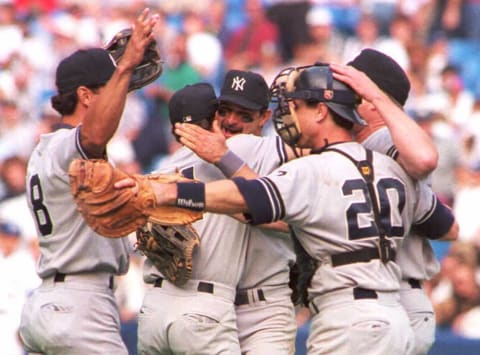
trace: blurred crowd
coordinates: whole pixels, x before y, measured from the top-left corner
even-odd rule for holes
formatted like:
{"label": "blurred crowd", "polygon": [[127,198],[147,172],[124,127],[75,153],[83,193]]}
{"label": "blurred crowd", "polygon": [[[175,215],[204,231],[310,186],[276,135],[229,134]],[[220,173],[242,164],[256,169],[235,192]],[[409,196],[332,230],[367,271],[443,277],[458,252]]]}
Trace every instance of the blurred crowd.
{"label": "blurred crowd", "polygon": [[[368,46],[392,55],[408,74],[413,86],[405,110],[432,136],[440,155],[439,164],[431,179],[434,191],[454,210],[460,226],[460,241],[434,245],[442,265],[441,273],[427,285],[437,313],[437,324],[465,337],[480,337],[480,222],[476,208],[480,199],[480,42],[480,1],[472,0],[180,0],[173,1],[161,0],[0,0],[0,157],[0,328],[12,330],[0,334],[0,344],[16,343],[15,331],[24,298],[39,282],[34,267],[38,254],[35,227],[26,205],[25,174],[28,158],[40,135],[54,129],[60,118],[50,105],[50,98],[55,91],[54,74],[59,60],[80,47],[104,46],[116,32],[127,27],[146,5],[160,14],[161,20],[156,29],[156,41],[163,60],[163,74],[156,82],[129,95],[120,127],[108,147],[109,156],[122,168],[133,173],[151,172],[163,158],[178,148],[171,134],[167,104],[173,92],[188,84],[203,81],[211,83],[218,90],[225,72],[232,68],[253,70],[264,75],[268,84],[283,67],[309,65],[316,61],[346,63]],[[142,255],[134,255],[129,273],[120,280],[117,292],[124,322],[134,321],[142,300],[144,285],[141,278]],[[267,125],[264,134],[275,134]]]}

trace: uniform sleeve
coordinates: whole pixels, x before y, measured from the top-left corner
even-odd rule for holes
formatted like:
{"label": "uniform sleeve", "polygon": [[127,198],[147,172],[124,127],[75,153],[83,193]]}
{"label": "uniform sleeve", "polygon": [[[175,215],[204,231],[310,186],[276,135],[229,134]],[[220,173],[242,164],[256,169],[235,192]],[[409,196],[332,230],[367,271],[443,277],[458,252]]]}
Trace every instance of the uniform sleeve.
{"label": "uniform sleeve", "polygon": [[391,157],[395,160],[398,158],[398,151],[393,143],[390,132],[389,132],[388,128],[384,127],[371,134],[362,144],[365,148],[376,151]]}
{"label": "uniform sleeve", "polygon": [[437,197],[433,192],[426,182],[417,182],[417,195],[418,199],[415,222],[413,225],[413,229],[421,235],[425,236],[430,239],[436,239],[440,238],[448,232],[452,226],[455,220],[453,214],[449,208],[439,201]]}
{"label": "uniform sleeve", "polygon": [[[254,180],[247,180],[243,178],[234,178],[233,180],[247,203],[250,223],[257,224],[268,223],[279,220],[283,220],[289,223],[294,223],[298,220],[303,220],[308,217],[310,198],[315,199],[312,195],[312,191],[309,181],[315,181],[315,179],[304,179],[310,172],[304,172],[308,163],[305,164],[306,158],[294,160],[285,164],[268,175]],[[304,197],[309,195],[309,199]],[[305,167],[298,166],[303,164]]]}
{"label": "uniform sleeve", "polygon": [[287,161],[287,155],[284,143],[279,136],[272,136],[260,137],[252,135],[240,134],[242,135],[237,135],[227,140],[227,144],[230,150],[243,160],[259,175],[266,175],[283,164]]}
{"label": "uniform sleeve", "polygon": [[55,171],[67,171],[72,160],[78,158],[89,159],[86,153],[82,148],[80,142],[80,126],[72,129],[62,129],[57,131],[52,137],[49,146],[49,154],[51,159],[50,163]]}

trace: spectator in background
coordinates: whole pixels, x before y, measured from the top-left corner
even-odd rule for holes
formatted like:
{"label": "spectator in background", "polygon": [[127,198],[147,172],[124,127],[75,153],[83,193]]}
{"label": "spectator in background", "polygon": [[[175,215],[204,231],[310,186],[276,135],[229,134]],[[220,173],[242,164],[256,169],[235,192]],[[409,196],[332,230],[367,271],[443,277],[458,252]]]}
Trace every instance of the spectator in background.
{"label": "spectator in background", "polygon": [[390,25],[393,19],[397,13],[398,7],[401,1],[399,0],[363,0],[361,6],[362,12],[373,16],[378,24],[379,31],[380,35],[384,36],[388,35]]}
{"label": "spectator in background", "polygon": [[415,38],[413,31],[412,24],[407,16],[399,14],[392,18],[388,25],[388,29],[387,36],[383,38],[377,49],[385,53],[389,53],[390,56],[395,59],[400,66],[406,71],[408,71],[410,67],[410,61],[408,51],[409,46],[415,42],[414,38]]}
{"label": "spectator in background", "polygon": [[355,28],[355,35],[347,37],[343,51],[343,57],[342,62],[348,62],[354,58],[362,49],[367,48],[371,48],[376,49],[381,40],[378,23],[375,17],[371,15],[366,14],[362,14]]}
{"label": "spectator in background", "polygon": [[448,254],[442,262],[442,270],[440,276],[444,277],[442,286],[444,290],[434,290],[433,301],[436,316],[437,326],[451,328],[460,333],[466,330],[463,325],[463,321],[477,312],[480,305],[480,288],[475,274],[478,266],[478,252],[474,244],[466,242],[453,242]]}
{"label": "spectator in background", "polygon": [[23,245],[20,230],[16,224],[6,220],[0,220],[0,278],[1,282],[0,293],[0,343],[2,346],[2,353],[10,355],[23,355],[24,352],[18,338],[17,333],[20,323],[20,318],[24,302],[31,291],[40,285],[40,280],[35,271],[35,259],[28,249]]}
{"label": "spectator in background", "polygon": [[294,52],[295,48],[298,44],[307,42],[309,37],[305,18],[307,12],[311,6],[310,1],[302,0],[264,0],[267,16],[272,22],[276,24],[279,31],[279,45],[283,61],[287,62],[292,60],[294,56]]}
{"label": "spectator in background", "polygon": [[480,1],[476,0],[465,0],[459,2],[463,2],[463,9],[464,19],[463,17],[465,31],[465,35],[467,39],[478,43],[480,40]]}
{"label": "spectator in background", "polygon": [[465,167],[469,169],[476,170],[480,170],[480,96],[476,98],[473,108],[473,112],[467,121],[465,129],[461,138],[462,156],[462,162]]}
{"label": "spectator in background", "polygon": [[343,35],[348,36],[354,35],[356,25],[359,19],[362,12],[362,1],[354,0],[311,0],[312,6],[318,6],[327,7],[331,13],[333,18],[333,24],[336,30]]}
{"label": "spectator in background", "polygon": [[0,47],[0,68],[8,67],[13,60],[22,45],[23,37],[23,32],[20,23],[19,18],[17,18],[13,2],[9,1],[2,1],[0,4],[0,43],[3,43]]}
{"label": "spectator in background", "polygon": [[188,84],[192,84],[201,81],[201,74],[187,61],[186,42],[187,39],[185,34],[180,33],[168,44],[168,52],[165,61],[162,74],[159,79],[142,90],[142,92],[147,101],[147,121],[139,133],[138,137],[134,140],[133,145],[135,153],[143,171],[150,172],[152,167],[160,160],[169,154],[176,146],[170,131],[170,125],[168,113],[168,102],[174,91],[179,89]]}
{"label": "spectator in background", "polygon": [[[458,268],[453,276],[452,281],[457,296],[461,299],[461,303],[458,308],[458,312],[454,317],[452,324],[452,330],[454,334],[465,337],[472,338],[480,338],[480,281],[477,275],[478,271],[478,263],[471,267],[463,265]],[[477,255],[479,250],[475,248]]]}
{"label": "spectator in background", "polygon": [[21,114],[20,108],[18,106],[17,102],[12,99],[0,100],[0,160],[6,159],[10,156],[17,155],[26,159],[28,159],[32,151],[35,144],[36,134],[36,128],[37,122],[29,119]]}
{"label": "spectator in background", "polygon": [[26,160],[21,157],[17,156],[11,156],[3,161],[0,172],[0,179],[4,186],[4,193],[0,200],[1,201],[24,194],[26,190],[25,187],[25,180],[27,165]]}
{"label": "spectator in background", "polygon": [[220,74],[223,70],[224,61],[223,56],[223,49],[220,40],[212,33],[208,32],[204,17],[192,11],[187,11],[183,17],[183,27],[186,37],[186,52],[187,60],[197,71],[201,77],[201,81],[211,82],[217,89],[221,83],[221,78]]}
{"label": "spectator in background", "polygon": [[329,9],[323,6],[312,6],[306,14],[306,22],[310,38],[317,48],[319,52],[317,60],[328,62],[339,62],[342,58],[342,51],[344,43],[344,38],[335,29],[332,15]]}
{"label": "spectator in background", "polygon": [[455,199],[455,195],[457,191],[457,173],[461,166],[460,155],[460,150],[452,130],[444,115],[440,112],[429,112],[425,113],[416,113],[415,119],[422,129],[426,131],[432,139],[438,151],[439,158],[437,168],[431,173],[431,182],[432,188],[442,202],[452,207]]}
{"label": "spectator in background", "polygon": [[464,0],[439,0],[435,1],[436,6],[433,9],[432,23],[430,29],[430,39],[435,37],[441,34],[446,36],[449,38],[456,38],[463,37],[463,33],[461,23],[462,4]]}
{"label": "spectator in background", "polygon": [[438,110],[443,111],[447,118],[461,133],[467,123],[467,121],[472,113],[474,101],[474,97],[472,93],[466,90],[464,86],[463,80],[460,74],[459,68],[453,65],[446,65],[441,72],[441,77],[442,91],[436,96],[434,98]]}
{"label": "spectator in background", "polygon": [[221,44],[222,48],[225,48],[230,39],[231,34],[232,30],[228,25],[227,20],[227,12],[228,2],[224,0],[212,0],[208,11],[206,15],[206,30],[214,34],[219,40]]}
{"label": "spectator in background", "polygon": [[[231,69],[248,70],[259,65],[262,47],[266,45],[277,45],[279,38],[279,34],[277,26],[270,21],[266,16],[261,0],[245,0],[246,23],[235,31],[231,35],[225,50],[226,68]],[[288,26],[291,30],[292,25]]]}

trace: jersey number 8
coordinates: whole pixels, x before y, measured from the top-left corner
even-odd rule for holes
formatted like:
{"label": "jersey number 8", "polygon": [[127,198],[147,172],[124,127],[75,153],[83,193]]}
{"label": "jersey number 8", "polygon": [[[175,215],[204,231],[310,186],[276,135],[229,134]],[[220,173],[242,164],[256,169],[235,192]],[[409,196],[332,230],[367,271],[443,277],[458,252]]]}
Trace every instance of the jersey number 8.
{"label": "jersey number 8", "polygon": [[30,182],[30,198],[33,209],[36,222],[39,230],[42,235],[43,236],[51,234],[53,227],[49,213],[47,207],[43,203],[43,194],[40,182],[39,176],[36,174],[31,177]]}

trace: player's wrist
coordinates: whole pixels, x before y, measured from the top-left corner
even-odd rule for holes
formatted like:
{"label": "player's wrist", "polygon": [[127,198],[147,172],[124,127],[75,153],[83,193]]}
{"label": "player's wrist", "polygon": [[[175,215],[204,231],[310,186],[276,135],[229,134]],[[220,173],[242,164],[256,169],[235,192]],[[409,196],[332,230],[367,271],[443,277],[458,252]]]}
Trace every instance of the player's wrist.
{"label": "player's wrist", "polygon": [[203,211],[205,207],[205,184],[201,182],[177,182],[177,192],[176,196],[175,205],[178,207],[186,208],[192,210],[199,211]]}
{"label": "player's wrist", "polygon": [[228,178],[232,177],[241,167],[245,165],[245,162],[232,151],[227,149],[227,152],[221,157],[219,161],[214,164],[221,170],[224,175]]}

